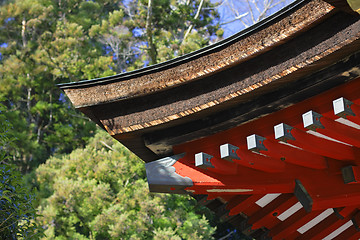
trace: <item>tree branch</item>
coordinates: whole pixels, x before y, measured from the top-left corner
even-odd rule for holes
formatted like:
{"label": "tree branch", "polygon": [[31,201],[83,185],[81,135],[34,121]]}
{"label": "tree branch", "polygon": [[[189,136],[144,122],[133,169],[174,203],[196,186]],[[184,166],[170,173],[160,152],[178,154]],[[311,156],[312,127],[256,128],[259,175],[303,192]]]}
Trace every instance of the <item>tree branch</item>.
{"label": "tree branch", "polygon": [[100,143],[112,151],[114,151],[114,149],[103,141],[100,141]]}
{"label": "tree branch", "polygon": [[250,13],[247,12],[243,14],[235,17],[235,18],[226,22],[220,24],[221,26],[231,23],[235,21],[240,20],[244,17],[245,17]]}
{"label": "tree branch", "polygon": [[146,32],[149,48],[149,53],[151,60],[151,64],[156,64],[157,60],[156,59],[157,56],[156,49],[155,45],[153,41],[152,30],[152,6],[153,0],[148,0],[148,6],[146,22]]}
{"label": "tree branch", "polygon": [[22,24],[22,29],[21,33],[23,45],[23,48],[25,48],[27,44],[25,33],[26,29],[26,22],[25,17],[23,17]]}
{"label": "tree branch", "polygon": [[249,0],[246,1],[248,6],[251,18],[252,22],[255,23],[255,21],[252,8],[250,3]]}
{"label": "tree branch", "polygon": [[[201,10],[203,6],[204,0],[201,0],[200,4],[199,5],[196,13],[194,17],[194,20],[198,19],[200,15]],[[188,28],[185,34],[181,44],[180,45],[184,42],[187,37],[192,30],[194,26],[194,24],[191,24]]]}

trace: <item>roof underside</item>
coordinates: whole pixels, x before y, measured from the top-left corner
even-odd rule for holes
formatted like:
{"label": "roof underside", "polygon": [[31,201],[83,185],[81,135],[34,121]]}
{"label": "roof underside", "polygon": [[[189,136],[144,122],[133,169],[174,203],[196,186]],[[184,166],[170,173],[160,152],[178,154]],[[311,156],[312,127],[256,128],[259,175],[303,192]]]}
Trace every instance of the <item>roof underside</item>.
{"label": "roof underside", "polygon": [[292,106],[239,126],[213,135],[174,147],[175,156],[165,158],[146,164],[150,191],[180,193],[184,191],[192,193],[222,218],[231,222],[241,230],[257,238],[261,237],[276,239],[322,239],[327,236],[339,239],[358,239],[359,233],[357,229],[360,194],[360,173],[359,169],[360,151],[360,95],[360,77],[324,92]]}

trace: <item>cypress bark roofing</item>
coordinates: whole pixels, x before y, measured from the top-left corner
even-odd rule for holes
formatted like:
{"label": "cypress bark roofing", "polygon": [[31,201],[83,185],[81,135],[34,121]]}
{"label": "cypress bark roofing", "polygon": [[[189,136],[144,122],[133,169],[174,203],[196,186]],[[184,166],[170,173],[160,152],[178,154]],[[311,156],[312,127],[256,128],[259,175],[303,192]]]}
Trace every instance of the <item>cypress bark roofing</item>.
{"label": "cypress bark roofing", "polygon": [[[314,1],[306,4],[307,1],[302,0],[295,2],[268,18],[224,40],[194,52],[169,61],[134,71],[103,78],[58,85],[69,95],[76,107],[83,107],[116,101],[141,96],[184,84],[204,78],[238,64],[251,59],[258,55],[266,52],[278,45],[288,41],[332,10],[332,6],[320,1]],[[73,89],[68,92],[67,89]]]}
{"label": "cypress bark roofing", "polygon": [[[300,101],[306,96],[315,94],[330,85],[326,81],[328,71],[320,71],[335,64],[344,65],[346,58],[359,49],[360,27],[359,17],[340,10],[330,4],[320,0],[308,1],[301,0],[293,3],[267,19],[225,40],[176,59],[131,72],[108,77],[60,85],[75,106],[134,152],[146,162],[171,153],[173,145],[199,138],[239,125],[256,117],[262,116]],[[334,67],[333,75],[343,74]],[[322,82],[323,87],[313,87]],[[301,89],[303,90],[302,95],[296,92]],[[335,5],[339,5],[339,1],[333,1]],[[352,65],[356,66],[356,57]]]}

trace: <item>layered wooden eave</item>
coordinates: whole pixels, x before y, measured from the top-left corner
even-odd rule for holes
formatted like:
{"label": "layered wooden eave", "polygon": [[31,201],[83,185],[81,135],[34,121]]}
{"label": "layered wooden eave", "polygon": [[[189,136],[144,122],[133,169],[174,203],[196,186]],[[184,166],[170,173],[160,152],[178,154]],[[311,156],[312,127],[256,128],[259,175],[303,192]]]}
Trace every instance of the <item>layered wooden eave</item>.
{"label": "layered wooden eave", "polygon": [[105,78],[60,85],[75,106],[146,162],[146,166],[150,190],[155,192],[186,193],[193,194],[197,200],[246,233],[258,239],[359,239],[360,161],[360,18],[344,0],[314,1],[297,1],[269,18],[225,40],[195,52],[170,61],[131,72]]}
{"label": "layered wooden eave", "polygon": [[[170,155],[174,145],[233,127],[276,110],[283,108],[342,82],[352,79],[357,73],[349,75],[348,79],[339,80],[336,76],[341,76],[346,71],[356,71],[358,57],[348,58],[359,45],[359,27],[358,16],[345,13],[322,1],[297,1],[273,17],[256,25],[249,29],[214,45],[174,60],[140,70],[107,78],[67,84],[61,86],[75,106],[108,131],[113,136],[127,146],[146,162],[157,159],[159,155],[163,156]],[[301,89],[305,93],[293,95]],[[345,69],[336,65],[350,66]],[[327,66],[331,70],[324,70]],[[348,65],[349,60],[353,66]]]}

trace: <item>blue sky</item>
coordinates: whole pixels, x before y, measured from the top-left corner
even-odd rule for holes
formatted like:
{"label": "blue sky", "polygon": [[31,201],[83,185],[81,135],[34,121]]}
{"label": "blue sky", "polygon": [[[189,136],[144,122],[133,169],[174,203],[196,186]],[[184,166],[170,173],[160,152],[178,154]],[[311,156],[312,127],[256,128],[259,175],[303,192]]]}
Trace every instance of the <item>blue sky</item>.
{"label": "blue sky", "polygon": [[[241,20],[237,20],[227,24],[221,26],[224,30],[224,38],[228,37],[246,28],[245,24],[249,26],[252,24],[251,14],[256,21],[259,16],[259,13],[263,10],[265,5],[271,0],[218,0],[212,0],[212,2],[216,2],[221,3],[217,9],[219,13],[221,18],[221,22],[225,23],[233,20],[237,16],[243,16]],[[266,16],[270,16],[272,14],[276,12],[285,6],[293,2],[295,0],[273,0],[272,3],[273,7],[267,12]],[[252,13],[248,10],[251,8],[253,9]]]}

